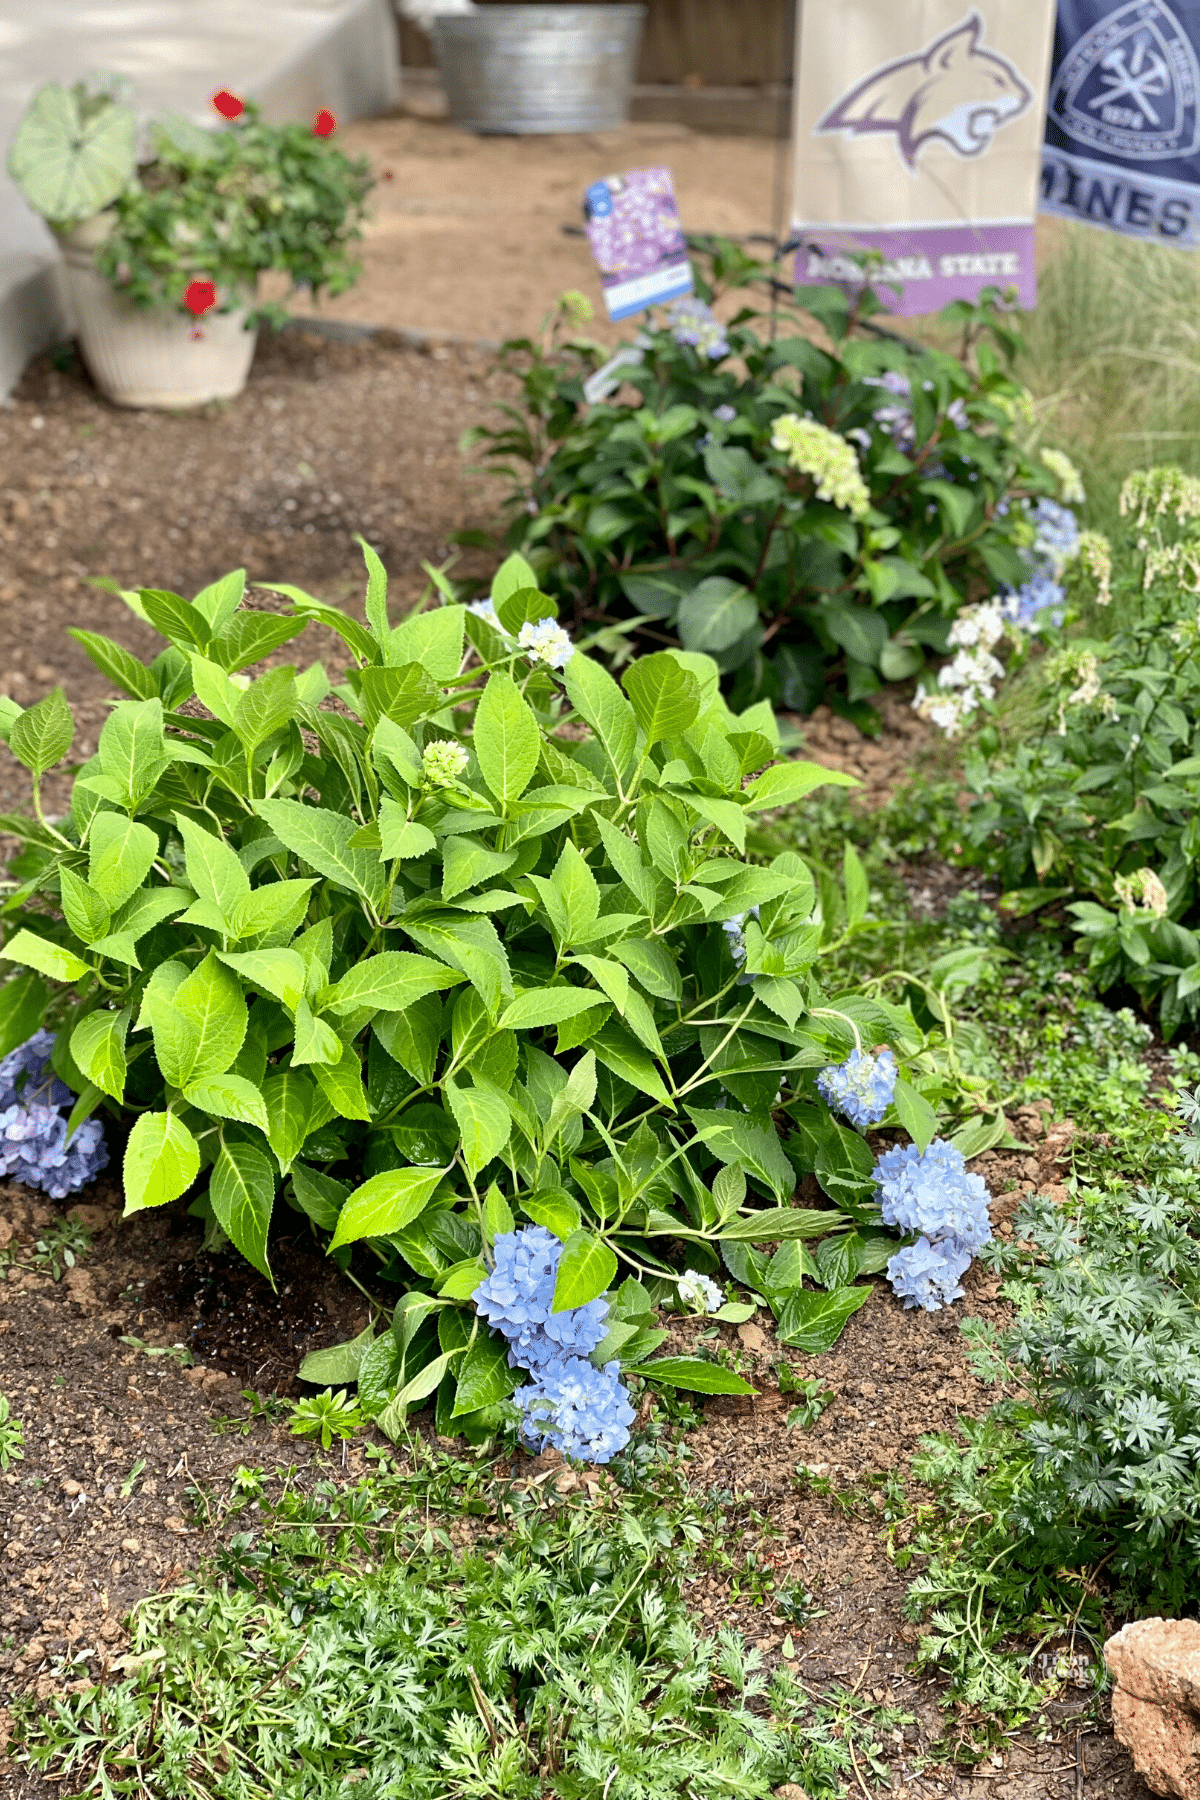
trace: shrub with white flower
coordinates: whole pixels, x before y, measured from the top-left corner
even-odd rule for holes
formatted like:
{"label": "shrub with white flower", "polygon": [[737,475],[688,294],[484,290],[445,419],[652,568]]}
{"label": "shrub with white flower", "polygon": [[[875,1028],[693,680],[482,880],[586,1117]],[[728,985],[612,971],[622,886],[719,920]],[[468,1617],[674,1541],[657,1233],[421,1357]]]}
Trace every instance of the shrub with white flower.
{"label": "shrub with white flower", "polygon": [[453,740],[436,739],[426,745],[422,754],[421,769],[422,785],[429,789],[442,789],[453,788],[466,770],[470,758],[465,747]]}
{"label": "shrub with white flower", "polygon": [[569,635],[554,618],[546,617],[534,623],[528,621],[521,626],[518,636],[518,645],[532,660],[560,670],[564,667],[574,653],[574,648]]}
{"label": "shrub with white flower", "polygon": [[859,1129],[865,1129],[883,1119],[893,1099],[898,1072],[893,1052],[887,1048],[866,1054],[857,1046],[843,1064],[826,1067],[817,1076],[817,1090],[827,1105]]}
{"label": "shrub with white flower", "polygon": [[472,1296],[480,1317],[507,1339],[509,1366],[524,1368],[534,1379],[513,1396],[523,1415],[521,1433],[527,1444],[539,1450],[550,1444],[565,1456],[605,1463],[627,1443],[634,1415],[615,1360],[600,1370],[586,1360],[605,1335],[608,1306],[600,1299],[556,1312],[551,1310],[563,1244],[545,1227],[531,1226],[497,1236],[493,1247],[494,1267]]}
{"label": "shrub with white flower", "polygon": [[0,1062],[0,1175],[47,1193],[51,1198],[63,1199],[93,1180],[109,1163],[102,1122],[94,1117],[83,1121],[68,1140],[68,1115],[76,1097],[54,1072],[50,1060],[56,1036],[44,1027]]}
{"label": "shrub with white flower", "polygon": [[864,480],[856,451],[846,438],[812,419],[788,413],[775,419],[771,440],[773,449],[786,454],[790,466],[813,477],[817,498],[830,502],[856,518],[863,518],[870,509],[870,493]]}
{"label": "shrub with white flower", "polygon": [[981,1178],[968,1172],[962,1154],[950,1143],[936,1138],[923,1152],[916,1145],[896,1146],[878,1158],[875,1169],[876,1197],[884,1222],[907,1234],[917,1234],[915,1242],[902,1248],[889,1260],[887,1272],[895,1292],[905,1299],[906,1307],[920,1306],[932,1312],[962,1295],[960,1282],[976,1250],[991,1239],[987,1189]]}

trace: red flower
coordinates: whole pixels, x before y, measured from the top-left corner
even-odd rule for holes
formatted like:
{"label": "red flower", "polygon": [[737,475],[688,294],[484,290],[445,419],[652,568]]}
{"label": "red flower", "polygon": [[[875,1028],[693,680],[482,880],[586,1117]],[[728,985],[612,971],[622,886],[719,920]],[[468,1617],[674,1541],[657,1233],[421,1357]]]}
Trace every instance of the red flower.
{"label": "red flower", "polygon": [[215,109],[226,119],[233,120],[242,114],[245,109],[245,103],[238,97],[226,89],[220,89],[212,97],[212,103]]}
{"label": "red flower", "polygon": [[184,306],[197,318],[216,305],[216,292],[214,283],[208,280],[194,279],[189,284],[184,295]]}
{"label": "red flower", "polygon": [[317,112],[312,129],[316,135],[323,138],[329,137],[336,129],[337,122],[333,113],[327,109],[322,109]]}

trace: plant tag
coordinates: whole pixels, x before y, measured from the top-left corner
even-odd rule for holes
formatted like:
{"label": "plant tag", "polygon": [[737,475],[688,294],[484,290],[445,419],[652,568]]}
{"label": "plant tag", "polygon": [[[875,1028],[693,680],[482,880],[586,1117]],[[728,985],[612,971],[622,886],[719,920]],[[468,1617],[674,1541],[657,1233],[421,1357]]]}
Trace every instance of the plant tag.
{"label": "plant tag", "polygon": [[589,186],[585,196],[587,232],[601,276],[609,316],[614,321],[692,292],[693,276],[678,215],[671,170],[655,166],[604,179]]}
{"label": "plant tag", "polygon": [[592,374],[584,384],[583,392],[586,402],[591,405],[603,400],[619,386],[622,378],[621,371],[626,368],[640,365],[644,360],[644,348],[650,341],[644,334],[639,333],[634,345],[624,345],[604,364]]}

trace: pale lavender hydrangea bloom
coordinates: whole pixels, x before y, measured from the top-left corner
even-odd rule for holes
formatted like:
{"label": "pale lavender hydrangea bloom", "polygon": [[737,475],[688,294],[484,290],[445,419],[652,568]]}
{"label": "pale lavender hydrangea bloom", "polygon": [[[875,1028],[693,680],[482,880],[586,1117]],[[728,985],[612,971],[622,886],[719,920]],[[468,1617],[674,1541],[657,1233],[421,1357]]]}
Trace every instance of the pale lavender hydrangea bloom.
{"label": "pale lavender hydrangea bloom", "polygon": [[21,1101],[27,1103],[37,1100],[51,1107],[70,1106],[74,1098],[70,1090],[52,1071],[50,1058],[56,1040],[55,1034],[41,1027],[33,1036],[0,1061],[0,1110],[6,1109]]}
{"label": "pale lavender hydrangea bloom", "polygon": [[688,1267],[678,1282],[678,1294],[680,1301],[696,1310],[711,1313],[717,1312],[725,1302],[725,1294],[719,1285],[706,1275]]}
{"label": "pale lavender hydrangea bloom", "polygon": [[521,1433],[527,1444],[539,1451],[551,1446],[566,1457],[604,1464],[627,1444],[635,1414],[619,1375],[619,1365],[613,1360],[601,1370],[578,1357],[567,1357],[534,1371],[534,1380],[513,1397],[523,1413]]}
{"label": "pale lavender hydrangea bloom", "polygon": [[682,346],[693,347],[713,361],[729,354],[730,348],[724,327],[705,303],[694,295],[673,302],[668,310],[667,323],[676,342]]}
{"label": "pale lavender hydrangea bloom", "polygon": [[843,1064],[826,1067],[817,1077],[818,1092],[832,1110],[837,1111],[853,1125],[861,1129],[880,1122],[892,1102],[898,1073],[894,1055],[890,1049],[865,1054],[856,1047]]}
{"label": "pale lavender hydrangea bloom", "polygon": [[922,1235],[914,1243],[899,1250],[888,1262],[887,1273],[895,1293],[904,1299],[906,1308],[920,1307],[927,1311],[936,1311],[964,1295],[961,1279],[972,1261],[971,1248],[950,1236],[933,1243]]}
{"label": "pale lavender hydrangea bloom", "polygon": [[92,1118],[80,1125],[68,1145],[66,1134],[67,1120],[58,1108],[35,1102],[29,1105],[14,1104],[0,1112],[0,1175],[44,1192],[59,1200],[80,1189],[109,1164],[101,1121]]}
{"label": "pale lavender hydrangea bloom", "polygon": [[732,422],[738,417],[737,410],[734,406],[723,403],[713,409],[713,417],[724,424]]}

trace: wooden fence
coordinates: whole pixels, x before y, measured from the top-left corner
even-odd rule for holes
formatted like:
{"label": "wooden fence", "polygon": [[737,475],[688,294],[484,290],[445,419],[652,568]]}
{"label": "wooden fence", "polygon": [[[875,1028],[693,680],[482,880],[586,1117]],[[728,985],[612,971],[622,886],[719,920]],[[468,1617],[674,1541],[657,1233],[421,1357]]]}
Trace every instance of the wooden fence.
{"label": "wooden fence", "polygon": [[[637,73],[638,84],[728,87],[757,87],[791,80],[788,36],[790,11],[795,0],[648,0]],[[431,67],[434,61],[431,44],[424,32],[401,20],[401,65],[411,68]]]}

